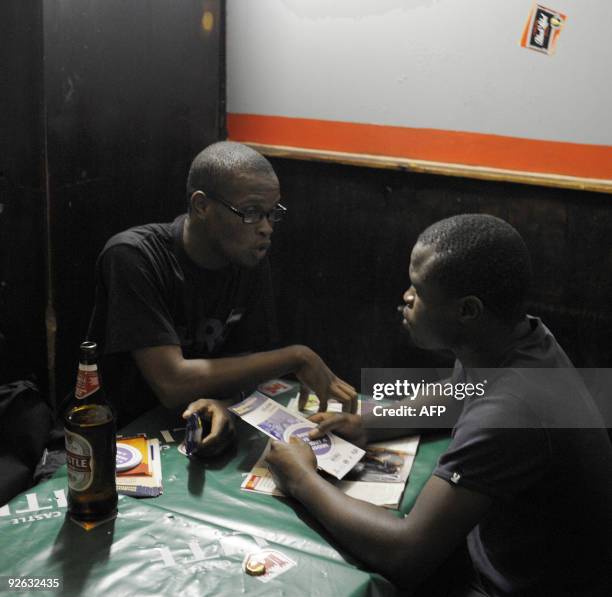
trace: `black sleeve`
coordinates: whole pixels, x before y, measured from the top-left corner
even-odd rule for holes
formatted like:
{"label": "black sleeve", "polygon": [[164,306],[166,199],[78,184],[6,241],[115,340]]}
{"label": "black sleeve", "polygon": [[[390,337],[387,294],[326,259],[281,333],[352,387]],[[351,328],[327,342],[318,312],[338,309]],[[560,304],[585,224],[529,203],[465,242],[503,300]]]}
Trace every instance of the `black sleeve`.
{"label": "black sleeve", "polygon": [[496,498],[511,499],[534,484],[544,476],[551,455],[548,435],[528,408],[521,404],[520,400],[512,396],[488,396],[476,400],[466,408],[455,427],[451,444],[441,457],[433,474],[453,484]]}
{"label": "black sleeve", "polygon": [[104,353],[109,354],[130,351],[150,346],[179,345],[180,341],[171,318],[169,305],[171,290],[161,275],[148,258],[135,247],[123,244],[119,244],[111,247],[102,254],[98,266],[106,304],[104,316]]}

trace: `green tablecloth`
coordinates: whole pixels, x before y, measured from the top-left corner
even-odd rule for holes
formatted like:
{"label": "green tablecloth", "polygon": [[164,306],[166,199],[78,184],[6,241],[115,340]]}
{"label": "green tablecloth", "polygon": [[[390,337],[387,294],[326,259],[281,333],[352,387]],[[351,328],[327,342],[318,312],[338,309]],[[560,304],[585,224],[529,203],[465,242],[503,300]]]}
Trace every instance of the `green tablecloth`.
{"label": "green tablecloth", "polygon": [[[207,463],[188,459],[177,451],[178,443],[165,443],[159,430],[178,427],[180,423],[160,407],[128,426],[127,432],[144,432],[162,442],[163,496],[142,500],[120,495],[118,518],[87,533],[65,517],[66,472],[63,468],[50,480],[17,497],[0,510],[0,575],[63,577],[63,595],[116,595],[271,595],[385,595],[394,593],[392,585],[381,577],[360,568],[295,501],[241,491],[240,483],[265,446],[266,438],[242,422],[238,425],[239,439],[236,448],[216,461]],[[243,573],[242,564],[245,553],[257,551],[263,546],[277,549],[298,564],[267,584]],[[448,444],[448,438],[421,441],[401,507],[401,512],[407,512],[430,475],[438,456]],[[174,437],[180,441],[182,432],[174,432]]]}

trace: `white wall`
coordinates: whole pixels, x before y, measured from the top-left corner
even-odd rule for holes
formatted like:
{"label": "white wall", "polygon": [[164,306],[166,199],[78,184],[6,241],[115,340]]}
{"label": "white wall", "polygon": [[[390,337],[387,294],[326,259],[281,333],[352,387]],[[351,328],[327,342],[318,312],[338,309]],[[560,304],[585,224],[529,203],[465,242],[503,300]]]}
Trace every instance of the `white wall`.
{"label": "white wall", "polygon": [[533,139],[612,145],[612,0],[546,0],[543,4],[568,16],[554,55],[548,56],[520,47],[519,42],[532,0],[227,0],[227,44],[228,112],[295,117],[505,135]]}

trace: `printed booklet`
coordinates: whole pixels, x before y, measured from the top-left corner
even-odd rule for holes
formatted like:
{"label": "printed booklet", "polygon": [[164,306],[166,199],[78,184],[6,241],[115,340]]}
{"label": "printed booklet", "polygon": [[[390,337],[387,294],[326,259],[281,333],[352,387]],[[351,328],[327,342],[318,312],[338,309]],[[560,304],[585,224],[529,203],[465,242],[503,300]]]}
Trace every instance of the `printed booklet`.
{"label": "printed booklet", "polygon": [[307,435],[312,429],[317,428],[316,424],[257,391],[243,401],[228,409],[247,422],[270,437],[287,443],[293,435],[309,443],[317,459],[318,468],[341,480],[362,458],[366,454],[364,450],[331,433],[318,440],[310,440]]}

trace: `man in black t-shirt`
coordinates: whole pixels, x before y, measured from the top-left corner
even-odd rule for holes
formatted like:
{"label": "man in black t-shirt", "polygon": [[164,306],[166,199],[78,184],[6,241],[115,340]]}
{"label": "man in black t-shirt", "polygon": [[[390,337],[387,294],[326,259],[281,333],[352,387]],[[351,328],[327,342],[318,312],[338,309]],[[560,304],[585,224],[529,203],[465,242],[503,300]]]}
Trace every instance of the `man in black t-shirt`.
{"label": "man in black t-shirt", "polygon": [[[415,344],[423,348],[452,350],[457,359],[451,383],[484,384],[484,396],[463,400],[451,441],[409,515],[400,520],[385,510],[348,497],[317,474],[313,454],[307,444],[273,442],[268,461],[281,488],[302,502],[341,544],[367,564],[404,587],[413,589],[430,577],[443,578],[445,569],[435,572],[456,547],[466,542],[472,564],[437,594],[449,596],[594,597],[612,595],[610,583],[612,532],[612,450],[601,417],[578,374],[548,329],[539,320],[525,315],[523,303],[530,279],[530,258],[521,237],[511,226],[495,217],[477,214],[452,217],[432,225],[422,233],[410,256],[410,288],[404,293],[403,323]],[[401,436],[406,429],[370,429],[359,415],[320,413],[312,418],[320,424],[313,438],[331,430],[357,443]],[[421,396],[408,404],[418,409],[428,401]],[[431,585],[420,594],[430,596]]]}
{"label": "man in black t-shirt", "polygon": [[277,342],[269,264],[266,258],[275,224],[287,210],[279,203],[279,182],[269,162],[256,151],[239,143],[220,142],[206,148],[192,161],[187,184],[189,211],[171,223],[140,226],[111,237],[98,258],[96,300],[89,336],[102,347],[102,371],[109,394],[119,414],[120,427],[159,402],[170,408],[185,407],[184,417],[198,410],[211,418],[211,433],[202,442],[200,453],[218,451],[231,440],[231,421],[223,401],[215,399],[239,394],[271,378],[294,373],[303,384],[301,399],[305,401],[308,387],[318,395],[323,411],[329,398],[339,400],[347,411],[356,408],[356,390],[333,374],[317,354],[303,345],[270,350]]}

